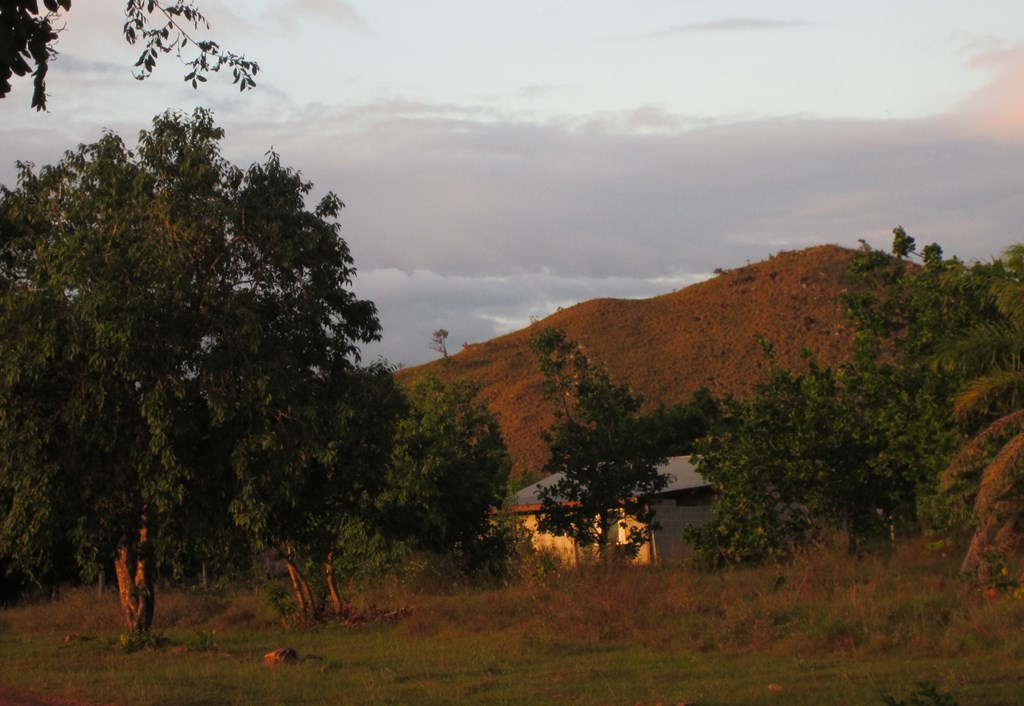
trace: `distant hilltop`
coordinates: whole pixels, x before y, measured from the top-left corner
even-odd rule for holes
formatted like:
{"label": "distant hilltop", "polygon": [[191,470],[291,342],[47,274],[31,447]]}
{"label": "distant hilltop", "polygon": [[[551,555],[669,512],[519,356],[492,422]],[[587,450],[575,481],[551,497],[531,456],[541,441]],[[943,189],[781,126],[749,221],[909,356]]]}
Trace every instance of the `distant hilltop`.
{"label": "distant hilltop", "polygon": [[856,251],[829,244],[792,252],[781,252],[767,260],[726,271],[709,280],[663,295],[643,300],[593,299],[560,311],[521,330],[465,348],[447,359],[401,370],[396,375],[405,382],[427,371],[438,373],[445,380],[468,380],[480,388],[480,396],[498,416],[517,476],[542,468],[548,454],[540,435],[554,420],[542,393],[542,379],[528,344],[533,332],[545,327],[561,327],[584,347],[591,360],[603,364],[615,382],[624,383],[643,395],[648,405],[685,403],[703,386],[717,397],[744,397],[763,378],[767,370],[759,339],[762,335],[773,344],[779,364],[797,367],[802,347],[810,349],[824,365],[844,362],[852,351],[853,333],[842,298],[847,286],[847,269]]}

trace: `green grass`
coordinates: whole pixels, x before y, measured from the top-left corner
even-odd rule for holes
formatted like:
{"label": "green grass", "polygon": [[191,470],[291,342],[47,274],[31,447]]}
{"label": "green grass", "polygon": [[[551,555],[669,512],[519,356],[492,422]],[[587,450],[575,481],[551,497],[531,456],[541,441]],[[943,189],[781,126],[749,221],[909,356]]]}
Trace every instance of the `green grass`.
{"label": "green grass", "polygon": [[[353,628],[285,629],[278,624],[264,597],[247,590],[228,597],[166,592],[158,597],[157,625],[172,646],[127,653],[117,648],[117,611],[113,595],[97,598],[94,591],[67,592],[63,599],[0,611],[0,685],[122,704],[450,704],[736,704],[881,704],[881,694],[905,700],[925,681],[953,694],[961,706],[1024,704],[1024,602],[1008,594],[991,597],[960,584],[955,577],[956,561],[911,544],[857,561],[823,551],[782,566],[701,575],[677,568],[592,568],[533,579],[525,576],[502,587],[422,588],[422,582],[388,583],[365,589],[360,601],[414,607],[413,616],[397,622]],[[283,645],[299,651],[299,664],[267,668],[261,655]],[[63,642],[70,632],[82,637]]]}

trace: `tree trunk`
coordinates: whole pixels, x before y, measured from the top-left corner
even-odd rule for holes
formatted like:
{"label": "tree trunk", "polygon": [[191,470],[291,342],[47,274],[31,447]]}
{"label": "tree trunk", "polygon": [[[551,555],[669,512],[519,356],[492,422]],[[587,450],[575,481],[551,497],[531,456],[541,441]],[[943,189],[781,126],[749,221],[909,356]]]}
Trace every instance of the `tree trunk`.
{"label": "tree trunk", "polygon": [[326,581],[329,591],[333,610],[335,615],[339,617],[345,617],[349,612],[348,602],[341,597],[336,585],[333,569],[333,552],[328,555],[325,567]]}
{"label": "tree trunk", "polygon": [[154,589],[152,579],[152,565],[148,535],[147,518],[143,515],[135,544],[126,538],[121,541],[114,563],[120,600],[126,627],[131,632],[145,632],[151,630],[155,605]]}
{"label": "tree trunk", "polygon": [[848,555],[853,556],[857,555],[859,551],[859,547],[858,534],[856,530],[855,525],[848,514],[844,518],[843,525],[845,529],[847,544],[847,551]]}
{"label": "tree trunk", "polygon": [[316,617],[316,603],[307,581],[296,563],[292,548],[288,547],[285,553],[285,559],[292,585],[300,617],[303,622],[310,622]]}
{"label": "tree trunk", "polygon": [[611,521],[607,513],[601,511],[598,516],[598,530],[596,540],[598,559],[602,561],[607,560],[609,553],[609,535],[611,527]]}

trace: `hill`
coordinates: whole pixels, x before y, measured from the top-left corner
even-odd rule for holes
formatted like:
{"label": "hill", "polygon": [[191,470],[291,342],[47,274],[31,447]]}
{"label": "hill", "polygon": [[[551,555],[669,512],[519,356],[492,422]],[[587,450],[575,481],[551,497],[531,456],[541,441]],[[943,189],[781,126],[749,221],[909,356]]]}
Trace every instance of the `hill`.
{"label": "hill", "polygon": [[781,252],[768,260],[726,271],[711,279],[671,293],[644,300],[594,299],[559,311],[525,329],[465,348],[448,359],[399,371],[398,378],[407,381],[429,370],[448,380],[469,380],[480,388],[480,395],[498,416],[518,475],[542,468],[547,452],[540,434],[554,419],[541,391],[542,380],[528,343],[535,329],[560,326],[582,345],[591,359],[604,365],[614,381],[628,384],[651,405],[685,402],[703,386],[717,397],[743,397],[751,391],[767,370],[758,337],[763,336],[772,342],[781,365],[798,367],[802,347],[810,348],[824,365],[843,362],[852,350],[853,332],[840,296],[846,291],[848,266],[855,251],[829,244],[795,252]]}

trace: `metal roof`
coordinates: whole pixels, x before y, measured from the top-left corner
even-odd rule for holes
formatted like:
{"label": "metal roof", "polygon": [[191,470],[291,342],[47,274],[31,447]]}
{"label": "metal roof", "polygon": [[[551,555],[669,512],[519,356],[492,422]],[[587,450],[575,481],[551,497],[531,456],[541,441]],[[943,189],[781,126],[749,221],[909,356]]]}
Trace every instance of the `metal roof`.
{"label": "metal roof", "polygon": [[[677,491],[707,487],[712,485],[702,477],[693,463],[690,456],[670,457],[666,464],[661,467],[661,474],[668,478],[668,483],[664,489],[654,495],[659,495]],[[538,493],[538,489],[549,487],[557,483],[565,476],[560,471],[518,491],[516,497],[515,506],[520,507],[538,506],[541,502]]]}

